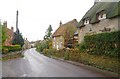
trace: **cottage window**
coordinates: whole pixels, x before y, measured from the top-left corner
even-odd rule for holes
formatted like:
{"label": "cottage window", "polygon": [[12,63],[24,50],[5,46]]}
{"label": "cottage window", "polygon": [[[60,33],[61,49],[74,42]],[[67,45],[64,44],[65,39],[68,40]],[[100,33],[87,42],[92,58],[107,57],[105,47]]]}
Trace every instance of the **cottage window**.
{"label": "cottage window", "polygon": [[89,19],[86,19],[84,22],[85,25],[89,24]]}
{"label": "cottage window", "polygon": [[98,19],[101,20],[106,19],[106,13],[103,11],[99,13]]}
{"label": "cottage window", "polygon": [[102,15],[101,13],[100,18],[103,18],[103,14]]}
{"label": "cottage window", "polygon": [[59,47],[57,44],[57,49],[58,51],[58,47]]}

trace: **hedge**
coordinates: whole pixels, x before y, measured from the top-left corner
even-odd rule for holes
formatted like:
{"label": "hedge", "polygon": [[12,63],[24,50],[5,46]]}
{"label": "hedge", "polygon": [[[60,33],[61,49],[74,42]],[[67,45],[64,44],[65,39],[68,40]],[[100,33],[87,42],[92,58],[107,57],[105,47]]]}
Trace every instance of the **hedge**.
{"label": "hedge", "polygon": [[75,60],[75,61],[79,59],[78,56],[79,58],[79,50],[77,49],[64,49],[66,48],[60,50],[52,49],[44,49],[43,54],[49,57],[52,56],[65,59],[66,60],[70,59],[71,60]]}
{"label": "hedge", "polygon": [[3,46],[2,51],[3,54],[10,52],[19,51],[22,49],[20,45],[15,45],[11,46]]}
{"label": "hedge", "polygon": [[108,56],[117,57],[120,55],[120,31],[116,31],[118,32],[104,33],[92,35],[88,35],[84,37],[84,43],[86,44],[84,44],[86,48],[87,51],[88,49],[88,53],[93,54],[100,55],[104,55]]}
{"label": "hedge", "polygon": [[44,49],[43,53],[45,56],[52,57],[63,58],[61,59],[68,60],[78,62],[88,65],[96,67],[100,69],[101,69],[114,72],[117,73],[119,73],[120,75],[120,66],[119,68],[120,64],[120,63],[117,58],[113,57],[104,56],[100,55],[102,56],[96,55],[92,55],[88,53],[83,52],[85,53],[79,52],[79,50],[77,49],[63,49],[59,50],[51,49]]}

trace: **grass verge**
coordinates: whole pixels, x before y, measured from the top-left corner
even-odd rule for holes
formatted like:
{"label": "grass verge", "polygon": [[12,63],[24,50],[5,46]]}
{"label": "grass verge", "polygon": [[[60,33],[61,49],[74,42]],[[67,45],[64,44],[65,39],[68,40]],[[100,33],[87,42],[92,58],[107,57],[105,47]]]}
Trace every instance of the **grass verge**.
{"label": "grass verge", "polygon": [[19,54],[12,55],[8,55],[4,57],[3,56],[0,60],[4,61],[7,60],[19,58],[24,57],[23,55],[19,53]]}
{"label": "grass verge", "polygon": [[111,57],[103,55],[95,55],[87,53],[83,52],[85,53],[81,53],[77,50],[71,49],[69,50],[65,49],[67,50],[63,49],[65,50],[55,50],[49,49],[51,50],[48,49],[46,50],[44,50],[43,54],[49,57],[51,56],[64,59],[67,60],[73,61],[85,64],[86,65],[87,65],[99,68],[100,69],[109,71],[113,72],[118,73],[120,74],[120,66],[119,68],[120,64],[120,60],[119,62],[120,59],[116,57]]}

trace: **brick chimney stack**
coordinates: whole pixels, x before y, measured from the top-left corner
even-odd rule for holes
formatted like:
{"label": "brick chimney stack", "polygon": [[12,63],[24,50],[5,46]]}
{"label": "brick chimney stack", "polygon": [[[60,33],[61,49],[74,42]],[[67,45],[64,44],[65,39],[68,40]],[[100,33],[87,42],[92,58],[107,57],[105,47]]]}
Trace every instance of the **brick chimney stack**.
{"label": "brick chimney stack", "polygon": [[99,1],[100,0],[94,0],[94,4],[97,4]]}
{"label": "brick chimney stack", "polygon": [[60,25],[61,27],[62,23],[60,20]]}
{"label": "brick chimney stack", "polygon": [[14,27],[11,27],[11,29],[14,33]]}

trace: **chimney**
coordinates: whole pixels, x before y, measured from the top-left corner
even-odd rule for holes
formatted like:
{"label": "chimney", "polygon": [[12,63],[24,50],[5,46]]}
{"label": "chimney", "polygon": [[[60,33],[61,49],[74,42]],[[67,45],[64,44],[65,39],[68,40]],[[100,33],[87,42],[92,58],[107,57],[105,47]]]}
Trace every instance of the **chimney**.
{"label": "chimney", "polygon": [[97,4],[99,1],[100,0],[94,0],[94,4]]}
{"label": "chimney", "polygon": [[3,25],[6,27],[7,27],[7,21],[4,21]]}
{"label": "chimney", "polygon": [[74,21],[77,21],[75,18]]}
{"label": "chimney", "polygon": [[60,25],[61,27],[62,23],[60,20]]}
{"label": "chimney", "polygon": [[14,27],[11,27],[11,29],[14,33]]}

